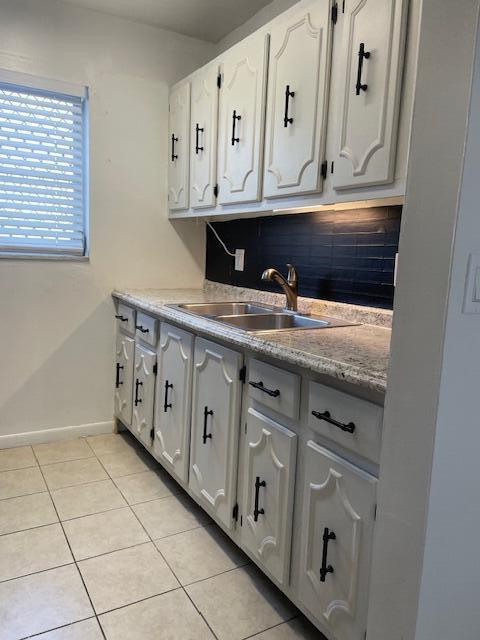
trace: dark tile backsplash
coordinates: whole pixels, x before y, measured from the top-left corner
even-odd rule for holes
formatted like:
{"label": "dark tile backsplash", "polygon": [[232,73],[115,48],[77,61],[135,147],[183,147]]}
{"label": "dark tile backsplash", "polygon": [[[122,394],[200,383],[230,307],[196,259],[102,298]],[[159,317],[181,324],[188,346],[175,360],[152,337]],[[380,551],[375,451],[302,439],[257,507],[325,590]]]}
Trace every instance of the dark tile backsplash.
{"label": "dark tile backsplash", "polygon": [[277,285],[261,281],[261,275],[264,269],[271,266],[277,268],[286,276],[286,262],[294,263],[299,275],[299,292],[302,296],[378,307],[393,308],[393,289],[394,259],[398,246],[402,207],[398,206],[331,212],[316,212],[221,222],[212,223],[231,252],[240,247],[246,251],[244,272],[234,271],[234,259],[226,254],[207,226],[207,238],[206,279],[243,287],[267,290],[279,290]]}

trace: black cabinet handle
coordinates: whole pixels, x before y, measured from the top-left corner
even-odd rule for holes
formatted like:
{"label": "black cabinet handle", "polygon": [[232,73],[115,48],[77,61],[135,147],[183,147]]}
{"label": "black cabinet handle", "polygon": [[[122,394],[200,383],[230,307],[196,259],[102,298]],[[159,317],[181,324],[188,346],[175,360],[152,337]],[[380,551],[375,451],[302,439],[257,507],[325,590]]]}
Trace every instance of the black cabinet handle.
{"label": "black cabinet handle", "polygon": [[120,365],[120,363],[116,363],[116,388],[119,388],[122,384],[123,386],[123,381],[120,381],[120,371],[124,369],[124,366]]}
{"label": "black cabinet handle", "polygon": [[323,535],[322,563],[320,570],[320,582],[326,582],[326,575],[329,573],[334,573],[334,569],[331,564],[327,564],[328,544],[330,540],[336,540],[336,534],[332,531],[325,527]]}
{"label": "black cabinet handle", "polygon": [[285,95],[285,99],[284,122],[284,127],[286,128],[289,124],[293,123],[293,117],[289,117],[289,100],[295,96],[295,92],[294,91],[290,91],[290,85],[286,85]]}
{"label": "black cabinet handle", "polygon": [[317,411],[312,411],[312,415],[319,420],[323,420],[335,426],[345,432],[353,434],[356,428],[356,424],[352,422],[346,423],[342,423],[332,418],[330,412],[326,411],[322,413]]}
{"label": "black cabinet handle", "polygon": [[232,146],[233,146],[240,141],[240,137],[235,137],[236,129],[236,122],[241,120],[241,115],[237,115],[236,109],[235,111],[234,109],[232,116],[232,133],[231,142]]}
{"label": "black cabinet handle", "polygon": [[143,382],[141,381],[137,378],[135,382],[135,392],[134,405],[137,406],[138,406],[138,404],[142,403],[142,398],[141,400],[138,396],[139,387],[142,386],[143,386]]}
{"label": "black cabinet handle", "polygon": [[165,414],[167,412],[169,408],[172,408],[172,403],[168,403],[168,391],[169,389],[173,389],[173,383],[169,383],[166,379],[165,385],[164,406],[164,410]]}
{"label": "black cabinet handle", "polygon": [[148,328],[145,328],[141,325],[136,325],[136,329],[145,334],[150,332]]}
{"label": "black cabinet handle", "polygon": [[368,85],[362,83],[362,79],[363,63],[364,59],[369,59],[371,54],[369,51],[365,51],[365,45],[362,41],[360,44],[358,55],[357,81],[356,84],[356,96],[360,95],[361,91],[367,91]]}
{"label": "black cabinet handle", "polygon": [[128,318],[120,314],[121,315],[115,315],[115,318],[121,321],[122,322],[128,322]]}
{"label": "black cabinet handle", "polygon": [[203,439],[203,444],[206,444],[207,439],[211,439],[212,438],[212,434],[207,434],[207,424],[208,416],[213,416],[214,414],[213,410],[208,410],[208,406],[204,406],[204,423],[202,441]]}
{"label": "black cabinet handle", "polygon": [[196,137],[195,152],[198,156],[199,151],[204,151],[204,147],[203,146],[199,147],[199,134],[200,132],[204,133],[204,128],[199,126],[198,122],[197,124],[196,122]]}
{"label": "black cabinet handle", "polygon": [[174,137],[176,136],[172,133],[171,138],[171,161],[174,162],[178,157],[179,156],[175,154],[175,143],[178,142],[178,137]]}
{"label": "black cabinet handle", "polygon": [[263,392],[272,397],[279,397],[280,395],[280,390],[278,389],[272,390],[265,387],[262,381],[258,381],[260,382],[249,382],[249,385],[256,389],[257,389]]}
{"label": "black cabinet handle", "polygon": [[259,492],[261,487],[266,487],[266,481],[260,481],[260,477],[257,475],[255,483],[255,491],[254,516],[254,521],[257,522],[258,520],[258,516],[266,514],[264,508],[259,508]]}

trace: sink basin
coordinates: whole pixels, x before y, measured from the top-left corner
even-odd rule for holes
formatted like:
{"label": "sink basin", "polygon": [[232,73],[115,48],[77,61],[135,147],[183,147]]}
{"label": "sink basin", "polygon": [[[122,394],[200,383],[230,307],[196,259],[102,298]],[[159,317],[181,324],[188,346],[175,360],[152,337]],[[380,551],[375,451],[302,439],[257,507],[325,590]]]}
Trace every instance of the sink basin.
{"label": "sink basin", "polygon": [[245,315],[217,316],[215,320],[252,332],[271,331],[302,329],[323,328],[329,326],[330,322],[325,319],[315,318],[293,314],[281,313],[272,313],[267,314]]}
{"label": "sink basin", "polygon": [[220,302],[218,303],[195,303],[174,305],[179,309],[202,316],[212,318],[222,316],[241,316],[249,314],[255,314],[275,311],[273,306],[267,305],[262,305],[252,302]]}

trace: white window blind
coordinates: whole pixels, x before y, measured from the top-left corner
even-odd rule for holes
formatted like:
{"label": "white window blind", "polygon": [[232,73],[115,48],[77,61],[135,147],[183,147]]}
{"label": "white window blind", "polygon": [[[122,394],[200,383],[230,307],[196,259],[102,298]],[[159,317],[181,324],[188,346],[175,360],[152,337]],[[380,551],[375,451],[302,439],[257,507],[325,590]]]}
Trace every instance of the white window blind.
{"label": "white window blind", "polygon": [[85,187],[86,145],[85,119],[86,96],[72,96],[41,89],[34,89],[0,81],[0,252],[8,253],[84,255],[86,248],[86,191]]}

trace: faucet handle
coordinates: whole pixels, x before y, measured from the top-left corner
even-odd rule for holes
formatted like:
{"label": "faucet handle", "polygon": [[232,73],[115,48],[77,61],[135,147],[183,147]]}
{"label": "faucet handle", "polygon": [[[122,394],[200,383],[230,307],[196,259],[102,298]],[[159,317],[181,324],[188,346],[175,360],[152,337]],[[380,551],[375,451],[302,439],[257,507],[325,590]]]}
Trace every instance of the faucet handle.
{"label": "faucet handle", "polygon": [[287,263],[288,270],[287,281],[289,285],[296,289],[298,284],[298,275],[296,270],[293,264]]}

